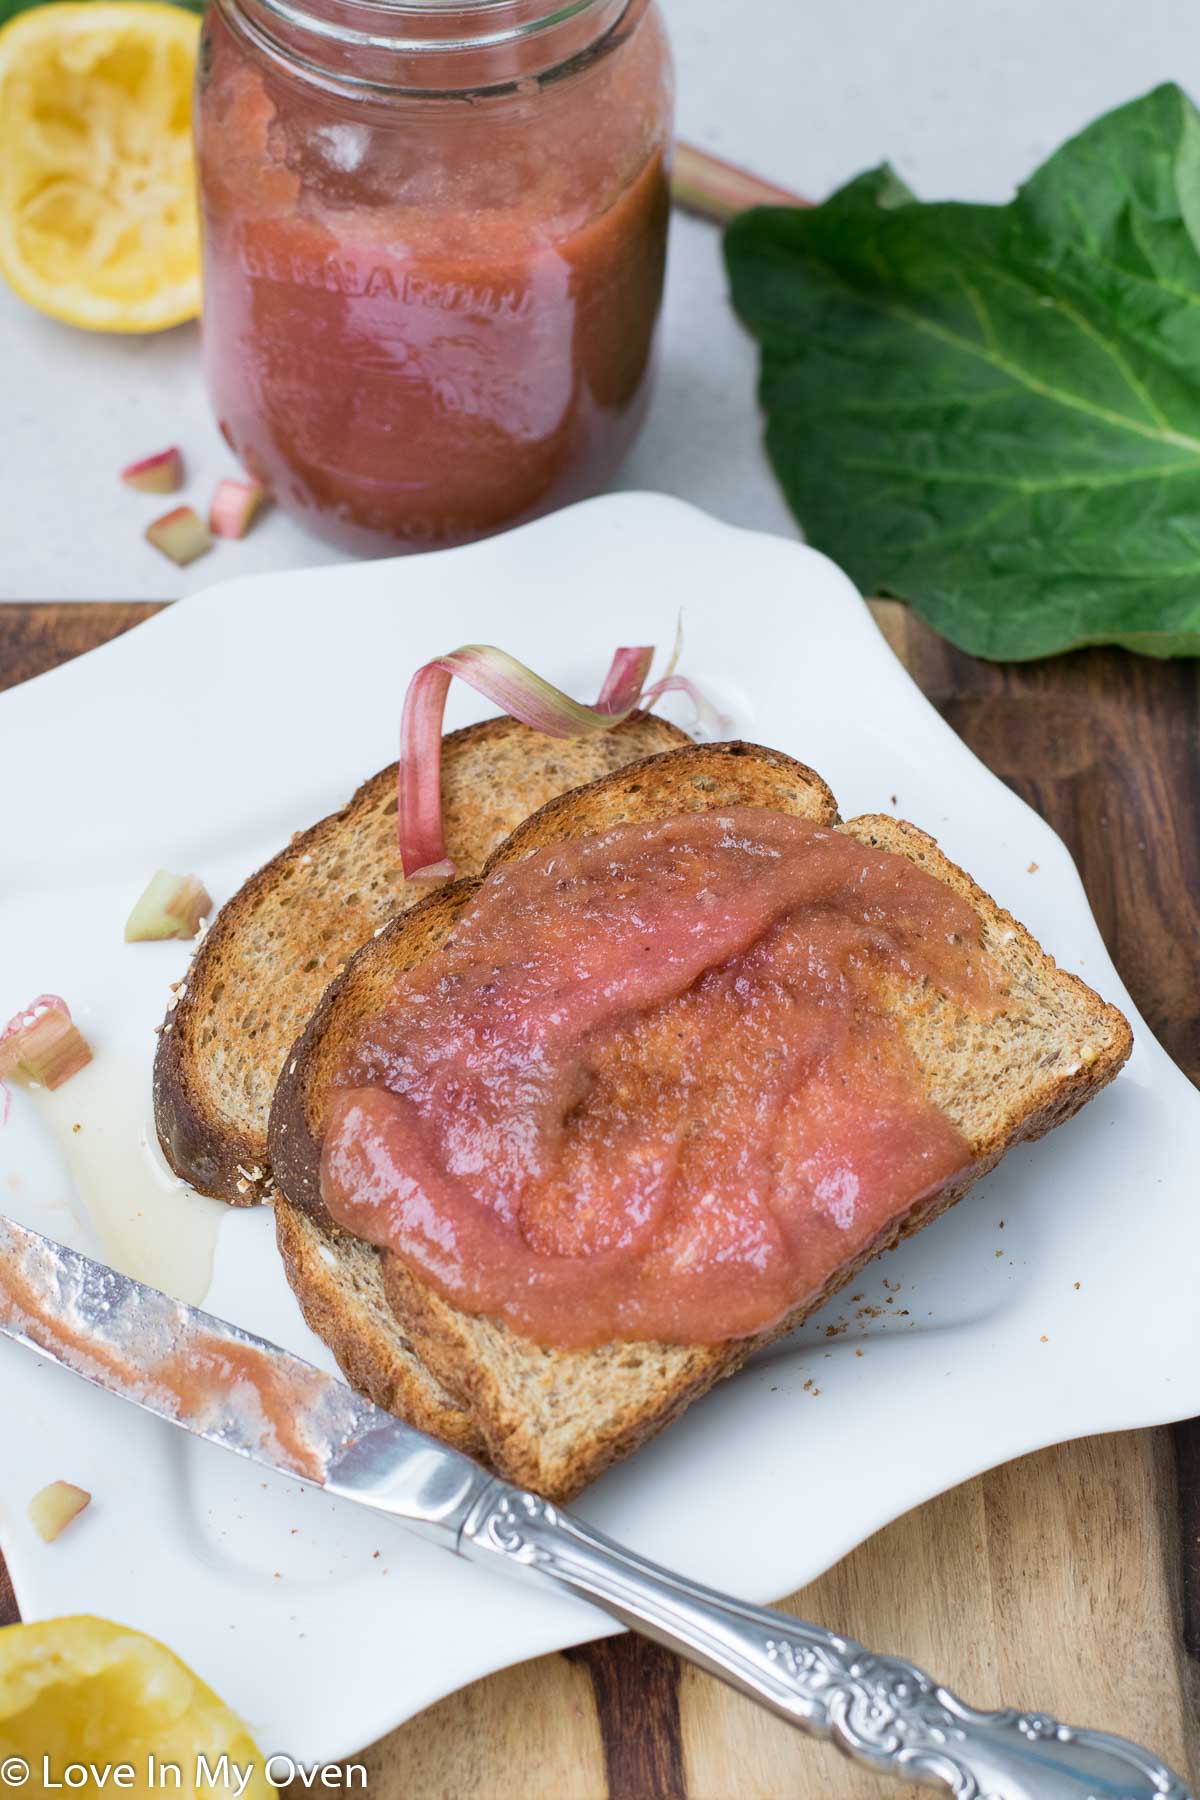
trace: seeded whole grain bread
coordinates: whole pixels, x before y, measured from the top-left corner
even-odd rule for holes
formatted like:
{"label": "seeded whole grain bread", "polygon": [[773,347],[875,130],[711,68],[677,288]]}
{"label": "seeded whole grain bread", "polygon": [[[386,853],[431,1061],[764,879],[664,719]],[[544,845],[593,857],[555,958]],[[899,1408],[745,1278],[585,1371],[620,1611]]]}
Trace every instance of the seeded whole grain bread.
{"label": "seeded whole grain bread", "polygon": [[[373,932],[426,891],[406,885],[400,868],[396,827],[396,767],[394,763],[363,785],[344,808],[298,835],[223,906],[201,943],[161,1032],[154,1070],[154,1108],[159,1139],[172,1168],[203,1193],[245,1206],[272,1196],[266,1129],[271,1099],[286,1054],[329,983]],[[448,735],[442,746],[442,794],[447,847],[465,876],[479,872],[490,854],[526,816],[554,797],[636,760],[689,743],[686,734],[652,714],[591,739],[555,740],[502,716]],[[378,1403],[465,1450],[483,1447],[477,1428],[418,1360],[386,1301],[376,1251],[344,1239],[336,1255],[307,1217],[282,1205],[276,1231],[288,1272],[310,1327],[336,1346],[347,1378]]]}
{"label": "seeded whole grain bread", "polygon": [[[976,1159],[969,1177],[909,1210],[770,1333],[713,1347],[621,1342],[582,1351],[549,1350],[523,1338],[497,1319],[460,1313],[390,1253],[381,1256],[385,1296],[415,1352],[478,1429],[485,1459],[503,1474],[556,1500],[568,1500],[609,1465],[661,1430],[719,1379],[735,1372],[755,1348],[801,1323],[872,1258],[940,1215],[1016,1143],[1038,1137],[1068,1117],[1117,1074],[1132,1045],[1124,1017],[1042,951],[1030,934],[942,854],[934,840],[913,826],[885,817],[863,817],[837,827],[865,844],[906,856],[966,899],[980,918],[983,944],[1009,979],[1009,1010],[990,1020],[961,1007],[936,990],[896,983],[890,996],[930,1095],[968,1138]],[[361,951],[329,991],[289,1057],[271,1110],[270,1151],[280,1190],[280,1238],[286,1260],[297,1214],[333,1256],[343,1241],[321,1206],[318,1163],[330,1077],[363,1021],[389,1001],[399,977],[442,944],[479,883],[461,880],[395,921]],[[775,752],[734,743],[669,752],[551,802],[514,832],[491,861],[514,860],[549,842],[704,807],[763,804],[833,826],[837,818],[834,798],[817,775]],[[356,1321],[347,1314],[329,1324],[331,1344],[348,1370]]]}

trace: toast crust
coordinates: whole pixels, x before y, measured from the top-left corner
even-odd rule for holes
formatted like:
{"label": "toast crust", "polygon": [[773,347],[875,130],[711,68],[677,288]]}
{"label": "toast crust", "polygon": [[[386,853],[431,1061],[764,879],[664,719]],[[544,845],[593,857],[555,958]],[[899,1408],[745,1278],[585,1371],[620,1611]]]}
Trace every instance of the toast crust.
{"label": "toast crust", "polygon": [[349,1384],[379,1406],[458,1449],[477,1457],[486,1454],[482,1436],[467,1409],[452,1397],[423,1364],[387,1305],[379,1256],[370,1246],[347,1240],[339,1233],[328,1231],[280,1197],[274,1208],[276,1237],[285,1270],[307,1324],[329,1346]]}
{"label": "toast crust", "polygon": [[[979,915],[985,948],[1003,967],[1015,998],[1004,1029],[966,1016],[941,994],[896,995],[897,1014],[930,1090],[970,1141],[976,1159],[966,1177],[889,1222],[877,1239],[767,1333],[714,1346],[618,1343],[572,1352],[546,1349],[516,1335],[502,1321],[460,1313],[390,1253],[381,1255],[384,1292],[404,1335],[448,1396],[472,1416],[497,1471],[556,1500],[569,1500],[613,1462],[655,1435],[718,1380],[735,1372],[756,1349],[796,1328],[874,1258],[944,1213],[1017,1142],[1038,1137],[1071,1115],[1114,1077],[1133,1045],[1127,1021],[1074,975],[1061,971],[1030,935],[918,828],[883,816],[867,816],[838,827],[857,840],[907,857],[963,896]],[[285,1065],[272,1110],[270,1145],[279,1186],[316,1221],[325,1218],[319,1187],[320,1148],[329,1081],[360,1021],[385,1004],[400,972],[423,961],[445,939],[479,883],[463,881],[397,919],[359,954],[326,995]],[[515,831],[487,865],[523,855],[547,842],[603,829],[623,816],[661,817],[682,810],[681,795],[714,807],[733,803],[729,783],[737,757],[778,774],[790,759],[738,745],[696,748],[649,760],[580,793],[552,802]],[[775,801],[743,797],[742,803],[806,809],[822,823],[837,823],[834,797],[812,772],[792,763],[792,785],[777,780]],[[687,771],[712,784],[688,789],[670,775]],[[730,761],[705,763],[722,752]]]}
{"label": "toast crust", "polygon": [[[153,1076],[155,1123],[171,1169],[203,1193],[242,1206],[271,1198],[267,1121],[273,1088],[290,1046],[329,983],[378,927],[427,891],[403,881],[395,829],[397,767],[394,763],[363,783],[344,807],[297,835],[223,906],[201,941],[161,1029]],[[685,733],[653,714],[588,740],[551,739],[503,716],[449,734],[443,744],[442,779],[447,846],[464,877],[477,874],[490,854],[529,813],[554,797],[640,758],[691,743]]]}

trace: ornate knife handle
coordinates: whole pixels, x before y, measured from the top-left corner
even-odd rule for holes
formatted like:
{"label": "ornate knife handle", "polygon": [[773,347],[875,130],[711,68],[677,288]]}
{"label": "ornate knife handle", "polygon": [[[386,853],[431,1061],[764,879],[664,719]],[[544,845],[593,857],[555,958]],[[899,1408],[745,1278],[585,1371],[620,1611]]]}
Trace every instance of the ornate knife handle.
{"label": "ornate knife handle", "polygon": [[904,1659],[874,1655],[855,1642],[777,1611],[751,1607],[680,1577],[634,1554],[533,1494],[497,1480],[481,1494],[464,1523],[459,1553],[479,1563],[525,1573],[597,1605],[628,1626],[686,1657],[800,1727],[880,1773],[942,1790],[960,1800],[1194,1800],[1184,1783],[1152,1753],[1114,1735],[1066,1726],[1041,1713],[975,1710]]}

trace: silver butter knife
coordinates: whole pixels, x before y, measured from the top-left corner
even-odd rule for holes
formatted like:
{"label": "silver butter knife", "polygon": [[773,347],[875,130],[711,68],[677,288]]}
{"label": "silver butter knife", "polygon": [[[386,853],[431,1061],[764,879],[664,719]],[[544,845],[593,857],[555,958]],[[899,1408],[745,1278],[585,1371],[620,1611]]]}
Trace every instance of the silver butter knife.
{"label": "silver butter knife", "polygon": [[533,1580],[586,1600],[634,1630],[668,1647],[869,1768],[967,1800],[1194,1800],[1182,1780],[1149,1751],[1107,1733],[1062,1725],[1047,1715],[1018,1710],[977,1711],[903,1658],[874,1655],[854,1641],[781,1612],[746,1605],[646,1561],[535,1494],[495,1478],[475,1462],[389,1415],[315,1367],[269,1343],[0,1217],[0,1332],[204,1439],[397,1519],[422,1536],[474,1562]]}

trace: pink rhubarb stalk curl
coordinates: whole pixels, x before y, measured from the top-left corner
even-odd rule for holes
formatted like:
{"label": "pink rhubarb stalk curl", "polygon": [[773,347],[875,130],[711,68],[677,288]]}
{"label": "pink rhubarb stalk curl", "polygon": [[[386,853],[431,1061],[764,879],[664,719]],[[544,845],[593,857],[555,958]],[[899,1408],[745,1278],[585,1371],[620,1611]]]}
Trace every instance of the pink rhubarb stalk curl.
{"label": "pink rhubarb stalk curl", "polygon": [[446,851],[443,832],[440,769],[444,709],[451,680],[457,676],[518,721],[548,736],[562,738],[594,736],[612,729],[670,689],[683,689],[698,699],[694,685],[673,673],[679,647],[678,640],[667,673],[647,690],[645,684],[653,657],[653,646],[623,647],[616,651],[594,708],[579,703],[503,651],[491,646],[470,645],[427,663],[412,677],[403,708],[398,779],[398,830],[402,865],[408,881],[436,882],[451,879],[457,871]]}

